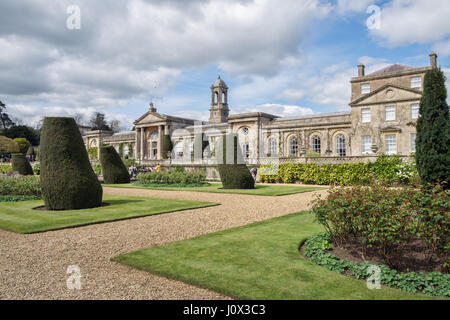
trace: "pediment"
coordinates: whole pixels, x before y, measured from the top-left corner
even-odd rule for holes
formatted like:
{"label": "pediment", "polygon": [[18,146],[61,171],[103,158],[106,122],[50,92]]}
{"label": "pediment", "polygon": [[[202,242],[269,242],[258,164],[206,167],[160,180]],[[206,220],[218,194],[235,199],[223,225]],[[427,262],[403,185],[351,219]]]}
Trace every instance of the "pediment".
{"label": "pediment", "polygon": [[402,87],[397,85],[387,84],[377,89],[370,93],[356,99],[350,103],[350,106],[358,106],[378,104],[383,104],[391,102],[405,101],[410,100],[416,100],[421,98],[422,94],[420,90]]}
{"label": "pediment", "polygon": [[165,117],[157,113],[149,111],[138,119],[138,120],[135,121],[135,125],[137,125],[141,123],[145,123],[158,122],[165,120]]}

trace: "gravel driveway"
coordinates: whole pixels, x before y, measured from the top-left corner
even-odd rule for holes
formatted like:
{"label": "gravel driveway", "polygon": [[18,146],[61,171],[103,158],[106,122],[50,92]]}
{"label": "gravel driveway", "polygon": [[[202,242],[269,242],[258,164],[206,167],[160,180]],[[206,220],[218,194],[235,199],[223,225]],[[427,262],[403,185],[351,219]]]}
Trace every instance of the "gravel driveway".
{"label": "gravel driveway", "polygon": [[[315,194],[325,194],[327,190],[277,197],[191,192],[183,192],[131,189],[104,188],[105,194],[161,197],[165,198],[220,202],[220,206],[190,210],[146,217],[36,234],[26,235],[0,230],[0,299],[229,299],[221,294],[135,269],[109,260],[111,257],[140,249],[214,232],[307,209],[308,204]],[[67,290],[66,280],[69,276],[66,272],[69,265],[78,265],[81,271],[81,290]]]}

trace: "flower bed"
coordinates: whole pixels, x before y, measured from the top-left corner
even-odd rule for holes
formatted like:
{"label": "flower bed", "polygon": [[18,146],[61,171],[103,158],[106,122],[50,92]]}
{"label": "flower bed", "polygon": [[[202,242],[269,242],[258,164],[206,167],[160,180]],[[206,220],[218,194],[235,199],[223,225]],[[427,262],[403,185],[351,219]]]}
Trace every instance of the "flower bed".
{"label": "flower bed", "polygon": [[40,197],[41,193],[40,182],[39,177],[35,176],[12,176],[8,177],[0,177],[0,195],[5,196],[35,196]]}

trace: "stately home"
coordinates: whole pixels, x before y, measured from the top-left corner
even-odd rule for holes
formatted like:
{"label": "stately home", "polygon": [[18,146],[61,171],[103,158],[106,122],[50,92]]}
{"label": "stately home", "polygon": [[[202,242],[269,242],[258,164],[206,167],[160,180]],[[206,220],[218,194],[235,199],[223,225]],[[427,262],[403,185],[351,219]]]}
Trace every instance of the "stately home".
{"label": "stately home", "polygon": [[240,149],[248,164],[257,164],[269,162],[274,159],[297,162],[308,161],[312,155],[316,159],[327,160],[352,161],[372,158],[382,153],[406,156],[415,151],[415,123],[418,117],[419,105],[422,93],[424,75],[429,70],[437,67],[437,54],[430,52],[430,66],[422,67],[413,67],[400,64],[395,64],[369,74],[365,74],[365,65],[358,64],[358,75],[351,79],[351,92],[350,111],[288,118],[261,112],[229,114],[228,98],[229,88],[220,77],[210,86],[211,94],[210,116],[207,122],[166,115],[158,112],[152,102],[147,112],[134,122],[135,130],[113,134],[107,131],[86,131],[83,136],[87,148],[97,147],[104,143],[112,145],[133,157],[143,164],[170,163],[192,164],[194,152],[194,139],[200,133],[204,140],[209,142],[203,151],[203,163],[210,164],[215,163],[215,150],[218,139],[226,133],[236,133],[239,138]]}

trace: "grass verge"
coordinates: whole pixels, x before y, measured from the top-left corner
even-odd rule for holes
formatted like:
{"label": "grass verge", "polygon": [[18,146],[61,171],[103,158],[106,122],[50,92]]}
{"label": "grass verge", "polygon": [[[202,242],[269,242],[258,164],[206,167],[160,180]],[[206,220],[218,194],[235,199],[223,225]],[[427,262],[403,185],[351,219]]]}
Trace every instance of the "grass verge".
{"label": "grass verge", "polygon": [[102,200],[110,205],[95,208],[78,210],[54,211],[33,210],[33,208],[44,205],[42,200],[34,201],[8,202],[0,203],[0,228],[20,233],[33,233],[66,228],[133,218],[177,211],[218,205],[217,203],[196,201],[141,197],[134,197],[105,195]]}
{"label": "grass verge", "polygon": [[265,196],[280,196],[314,191],[326,189],[326,187],[305,186],[277,185],[255,185],[255,189],[222,189],[222,183],[212,183],[206,186],[194,187],[188,186],[184,187],[165,185],[144,185],[136,183],[132,183],[130,184],[118,184],[112,185],[104,184],[105,187],[126,188],[132,188],[149,189],[171,191],[184,191],[205,192],[218,193],[239,194],[243,194]]}
{"label": "grass verge", "polygon": [[314,222],[313,214],[302,212],[190,239],[141,250],[112,258],[112,260],[127,264],[151,272],[210,289],[239,299],[429,299],[433,297],[405,292],[383,286],[380,290],[369,290],[365,282],[330,271],[311,262],[301,256],[298,250],[299,243],[309,236],[323,231],[322,227]]}

